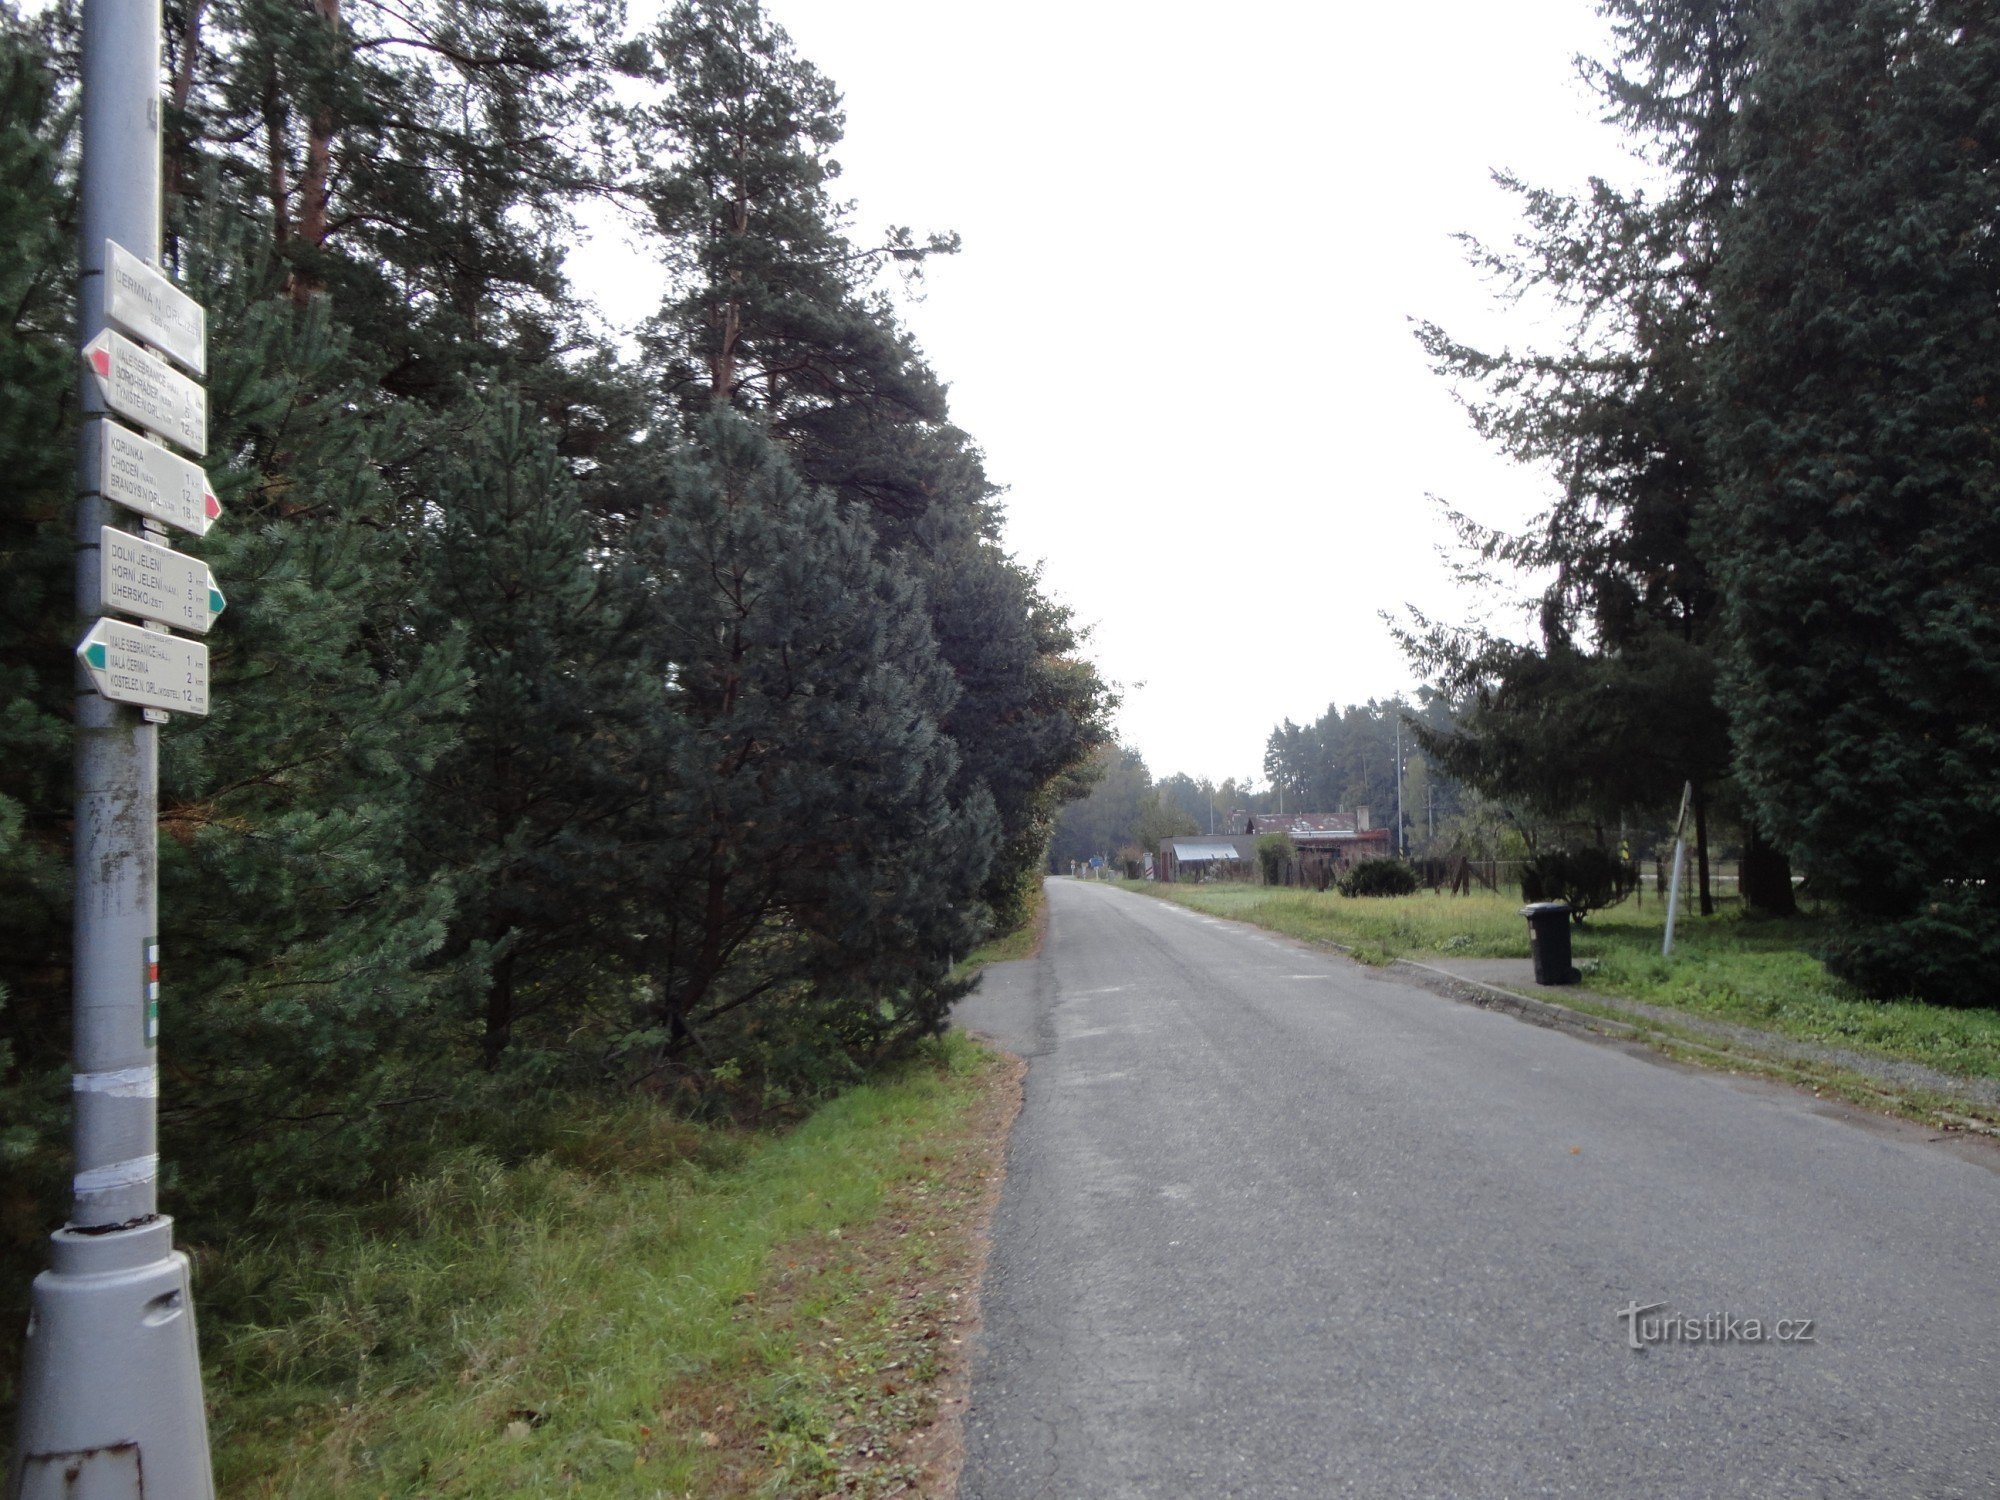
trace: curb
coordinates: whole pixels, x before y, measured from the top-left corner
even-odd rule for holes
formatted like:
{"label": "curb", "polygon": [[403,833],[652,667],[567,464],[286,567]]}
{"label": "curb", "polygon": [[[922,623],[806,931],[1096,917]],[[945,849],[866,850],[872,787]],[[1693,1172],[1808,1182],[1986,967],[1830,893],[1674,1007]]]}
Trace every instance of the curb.
{"label": "curb", "polygon": [[[1629,1041],[1658,1050],[1662,1044],[1701,1055],[1727,1071],[1761,1073],[1819,1093],[1827,1081],[1797,1066],[1797,1060],[1757,1050],[1733,1050],[1670,1032],[1582,1012],[1557,1003],[1523,995],[1412,960],[1396,959],[1386,966],[1428,990],[1454,1000],[1504,1012],[1545,1027]],[[2000,1127],[1950,1110],[1917,1102],[1901,1091],[1857,1074],[1844,1087],[1872,1096],[1876,1107],[1907,1117],[1917,1113],[1948,1129],[2000,1141]],[[1328,944],[1347,955],[1345,946]],[[1617,1004],[1607,996],[1604,1003]]]}
{"label": "curb", "polygon": [[1521,994],[1410,959],[1398,958],[1383,967],[1415,978],[1427,989],[1486,1008],[1496,1009],[1548,1028],[1574,1030],[1621,1037],[1640,1038],[1647,1034],[1640,1026],[1586,1013],[1554,1002]]}

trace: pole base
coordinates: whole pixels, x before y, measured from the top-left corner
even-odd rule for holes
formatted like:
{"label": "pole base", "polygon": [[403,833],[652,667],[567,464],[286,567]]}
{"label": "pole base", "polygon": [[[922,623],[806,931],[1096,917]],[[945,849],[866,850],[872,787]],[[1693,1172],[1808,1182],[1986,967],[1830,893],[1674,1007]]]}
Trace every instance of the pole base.
{"label": "pole base", "polygon": [[52,1235],[52,1267],[33,1282],[16,1449],[6,1491],[11,1500],[213,1500],[214,1495],[187,1255],[172,1249],[171,1220],[163,1215],[133,1228],[88,1235],[66,1227]]}

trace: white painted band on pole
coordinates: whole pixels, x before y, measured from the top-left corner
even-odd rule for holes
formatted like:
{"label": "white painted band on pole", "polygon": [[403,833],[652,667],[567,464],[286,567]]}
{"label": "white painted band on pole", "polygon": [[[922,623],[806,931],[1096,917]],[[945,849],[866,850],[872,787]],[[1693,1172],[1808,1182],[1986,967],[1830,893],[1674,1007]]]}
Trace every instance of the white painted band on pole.
{"label": "white painted band on pole", "polygon": [[154,1179],[157,1175],[159,1157],[156,1153],[108,1164],[77,1173],[73,1179],[73,1190],[79,1196],[128,1188]]}
{"label": "white painted band on pole", "polygon": [[72,1075],[72,1090],[78,1093],[92,1093],[125,1098],[157,1098],[159,1092],[157,1066],[147,1066]]}

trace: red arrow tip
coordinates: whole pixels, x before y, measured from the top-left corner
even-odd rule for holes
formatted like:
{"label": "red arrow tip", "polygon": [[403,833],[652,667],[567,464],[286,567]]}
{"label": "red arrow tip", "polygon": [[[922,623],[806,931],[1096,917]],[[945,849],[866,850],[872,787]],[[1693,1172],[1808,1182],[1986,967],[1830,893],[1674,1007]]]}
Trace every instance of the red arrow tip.
{"label": "red arrow tip", "polygon": [[100,378],[108,379],[111,371],[111,357],[108,350],[104,349],[91,350],[89,355],[90,363]]}
{"label": "red arrow tip", "polygon": [[222,509],[217,498],[212,493],[204,491],[204,509],[206,517],[212,521],[219,517]]}

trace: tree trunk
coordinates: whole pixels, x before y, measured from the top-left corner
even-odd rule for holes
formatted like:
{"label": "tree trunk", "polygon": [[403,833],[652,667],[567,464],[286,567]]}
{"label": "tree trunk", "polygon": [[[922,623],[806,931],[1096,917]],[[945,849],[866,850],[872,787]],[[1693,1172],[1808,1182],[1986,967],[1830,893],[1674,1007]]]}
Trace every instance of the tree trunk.
{"label": "tree trunk", "polygon": [[[299,182],[300,208],[296,235],[310,253],[323,246],[329,231],[332,148],[335,125],[331,104],[323,104],[310,118],[305,160]],[[321,284],[318,277],[295,267],[290,280],[291,297],[297,305],[304,306]],[[331,30],[338,33],[341,20],[339,0],[315,0],[315,9]]]}
{"label": "tree trunk", "polygon": [[262,109],[266,138],[266,176],[265,189],[271,212],[273,247],[282,252],[290,237],[289,195],[286,130],[287,113],[274,63],[267,71],[264,82]]}
{"label": "tree trunk", "polygon": [[1766,841],[1755,823],[1745,821],[1746,840],[1740,875],[1740,889],[1746,909],[1762,915],[1789,916],[1797,914],[1797,906],[1788,856],[1780,849]]}
{"label": "tree trunk", "polygon": [[[515,957],[511,952],[504,955],[494,967],[487,999],[484,1035],[482,1041],[484,1061],[489,1070],[495,1067],[511,1039],[511,1028],[515,1013]],[[505,936],[505,924],[496,924],[495,941],[503,941]]]}
{"label": "tree trunk", "polygon": [[1713,916],[1715,910],[1711,884],[1706,818],[1706,803],[1703,788],[1697,783],[1694,788],[1693,807],[1695,821],[1700,915]]}

